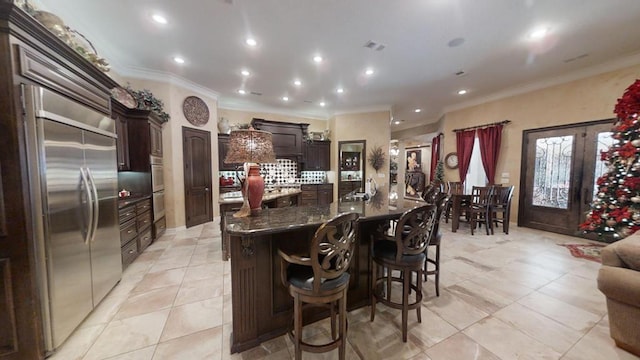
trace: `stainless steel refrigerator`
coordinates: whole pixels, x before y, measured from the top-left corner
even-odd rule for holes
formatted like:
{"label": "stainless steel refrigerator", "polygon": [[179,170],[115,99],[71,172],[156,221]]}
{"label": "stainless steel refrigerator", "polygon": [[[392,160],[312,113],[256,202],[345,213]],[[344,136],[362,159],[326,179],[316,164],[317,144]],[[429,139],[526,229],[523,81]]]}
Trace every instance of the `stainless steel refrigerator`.
{"label": "stainless steel refrigerator", "polygon": [[28,150],[31,161],[30,173],[34,216],[34,231],[36,235],[36,249],[44,326],[43,326],[47,350],[52,351],[62,343],[116,284],[120,280],[122,271],[117,208],[117,179],[115,135],[115,125],[109,117],[41,87],[24,86],[24,93],[27,105],[27,135],[30,141]]}

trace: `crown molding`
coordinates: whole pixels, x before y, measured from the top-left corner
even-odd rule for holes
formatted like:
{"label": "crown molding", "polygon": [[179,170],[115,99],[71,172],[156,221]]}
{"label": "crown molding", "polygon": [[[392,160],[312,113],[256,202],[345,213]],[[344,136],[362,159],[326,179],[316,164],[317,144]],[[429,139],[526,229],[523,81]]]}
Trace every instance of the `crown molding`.
{"label": "crown molding", "polygon": [[281,115],[305,118],[327,121],[330,116],[325,112],[316,112],[300,110],[292,110],[284,109],[268,106],[254,102],[248,101],[238,101],[238,99],[221,97],[218,103],[218,108],[223,109],[239,111],[244,111],[268,113]]}
{"label": "crown molding", "polygon": [[445,107],[443,109],[444,114],[489,102],[546,88],[567,83],[612,71],[640,64],[640,52],[631,55],[582,69],[562,75],[551,77],[538,81],[505,89],[501,91],[485,96]]}
{"label": "crown molding", "polygon": [[336,111],[331,114],[332,117],[335,116],[363,113],[380,112],[385,111],[389,112],[390,118],[391,118],[392,105],[377,105],[373,106],[366,107],[356,108],[345,110]]}
{"label": "crown molding", "polygon": [[200,95],[208,97],[217,101],[219,100],[220,94],[213,90],[198,84],[169,72],[151,70],[142,68],[132,67],[128,67],[118,67],[116,70],[119,75],[125,78],[130,78],[154,81],[171,84],[194,92]]}

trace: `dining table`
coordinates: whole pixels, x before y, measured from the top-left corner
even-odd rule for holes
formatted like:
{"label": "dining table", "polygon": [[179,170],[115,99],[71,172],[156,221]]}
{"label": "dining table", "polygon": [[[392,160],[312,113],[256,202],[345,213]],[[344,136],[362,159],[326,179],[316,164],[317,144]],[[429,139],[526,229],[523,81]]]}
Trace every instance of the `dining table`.
{"label": "dining table", "polygon": [[465,205],[466,207],[471,201],[471,194],[456,193],[452,193],[450,198],[451,204],[451,214],[452,232],[456,232],[459,227],[460,220],[460,216],[462,215]]}

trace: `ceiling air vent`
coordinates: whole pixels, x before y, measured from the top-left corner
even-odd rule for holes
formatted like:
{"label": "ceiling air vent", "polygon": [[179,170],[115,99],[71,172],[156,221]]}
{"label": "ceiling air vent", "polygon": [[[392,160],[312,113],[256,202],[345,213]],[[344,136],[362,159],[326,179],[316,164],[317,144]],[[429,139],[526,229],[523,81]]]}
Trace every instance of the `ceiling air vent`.
{"label": "ceiling air vent", "polygon": [[383,44],[376,42],[369,40],[363,46],[376,51],[380,51],[382,50],[387,46]]}
{"label": "ceiling air vent", "polygon": [[304,103],[314,103],[312,101],[308,100],[304,100]]}
{"label": "ceiling air vent", "polygon": [[263,93],[251,91],[250,94],[258,96],[261,96],[262,94]]}
{"label": "ceiling air vent", "polygon": [[461,77],[459,76],[464,76],[467,74],[464,71],[460,70],[461,71],[457,71],[455,74],[455,75]]}

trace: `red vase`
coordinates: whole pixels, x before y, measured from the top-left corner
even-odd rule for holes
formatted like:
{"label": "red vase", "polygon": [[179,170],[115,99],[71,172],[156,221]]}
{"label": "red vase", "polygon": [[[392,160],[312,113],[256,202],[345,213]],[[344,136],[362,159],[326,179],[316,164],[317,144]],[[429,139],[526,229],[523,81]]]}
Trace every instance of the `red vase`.
{"label": "red vase", "polygon": [[260,168],[258,164],[253,163],[249,165],[249,170],[248,174],[245,180],[247,185],[248,200],[252,214],[261,210],[261,205],[262,199],[264,192],[264,180],[260,174]]}

